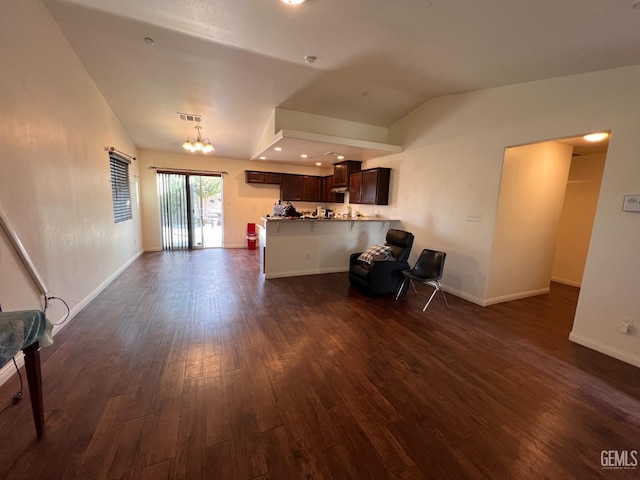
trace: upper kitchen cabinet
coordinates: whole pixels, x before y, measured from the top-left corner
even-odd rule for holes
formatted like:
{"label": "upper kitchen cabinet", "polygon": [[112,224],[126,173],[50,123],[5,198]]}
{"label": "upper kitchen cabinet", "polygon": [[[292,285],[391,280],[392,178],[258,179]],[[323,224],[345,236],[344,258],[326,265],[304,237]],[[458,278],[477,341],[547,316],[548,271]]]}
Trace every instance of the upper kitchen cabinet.
{"label": "upper kitchen cabinet", "polygon": [[339,203],[344,203],[344,192],[333,192],[332,190],[334,186],[334,175],[323,177],[323,195],[322,202]]}
{"label": "upper kitchen cabinet", "polygon": [[277,185],[281,184],[282,180],[282,174],[278,173],[258,171],[245,170],[245,182],[255,184],[266,184]]}
{"label": "upper kitchen cabinet", "polygon": [[281,192],[281,199],[287,201],[299,201],[318,202],[323,201],[322,177],[316,176],[308,176],[289,174],[282,175]]}
{"label": "upper kitchen cabinet", "polygon": [[281,192],[281,199],[287,201],[302,201],[303,199],[304,183],[303,176],[297,175],[282,175]]}
{"label": "upper kitchen cabinet", "polygon": [[391,169],[387,168],[374,168],[353,173],[350,175],[349,198],[349,202],[355,204],[365,204],[388,205],[389,194],[390,174]]}
{"label": "upper kitchen cabinet", "polygon": [[348,160],[334,164],[334,183],[333,187],[348,187],[351,173],[355,172],[360,170],[362,163],[359,161]]}
{"label": "upper kitchen cabinet", "polygon": [[322,177],[316,176],[303,176],[303,201],[315,202],[319,202],[323,200]]}

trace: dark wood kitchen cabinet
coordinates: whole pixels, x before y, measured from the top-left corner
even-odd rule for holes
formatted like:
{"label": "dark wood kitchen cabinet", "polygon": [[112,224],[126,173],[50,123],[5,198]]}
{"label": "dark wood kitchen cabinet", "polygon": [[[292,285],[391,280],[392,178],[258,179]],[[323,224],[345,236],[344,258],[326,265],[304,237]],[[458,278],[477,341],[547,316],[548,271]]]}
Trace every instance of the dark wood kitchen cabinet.
{"label": "dark wood kitchen cabinet", "polygon": [[287,174],[282,176],[281,191],[281,199],[287,201],[297,201],[320,202],[323,200],[322,177],[316,176],[307,176],[301,175]]}
{"label": "dark wood kitchen cabinet", "polygon": [[365,204],[388,205],[390,177],[390,168],[374,168],[353,173],[350,175],[349,198],[349,202],[355,204]]}
{"label": "dark wood kitchen cabinet", "polygon": [[258,184],[266,184],[277,185],[281,184],[282,180],[282,174],[278,173],[270,172],[257,171],[245,170],[245,183]]}
{"label": "dark wood kitchen cabinet", "polygon": [[334,164],[334,187],[348,187],[350,179],[350,174],[357,171],[360,171],[362,163],[359,161],[347,160]]}
{"label": "dark wood kitchen cabinet", "polygon": [[316,176],[303,176],[303,201],[316,202],[321,202],[323,197],[322,182],[322,177]]}
{"label": "dark wood kitchen cabinet", "polygon": [[304,180],[303,176],[297,175],[291,175],[287,174],[282,176],[281,191],[281,199],[285,201],[303,201],[304,184]]}
{"label": "dark wood kitchen cabinet", "polygon": [[323,177],[323,196],[322,201],[332,203],[344,203],[344,193],[336,192],[332,192],[332,188],[334,187],[334,175]]}
{"label": "dark wood kitchen cabinet", "polygon": [[361,171],[350,174],[349,189],[349,203],[356,204],[361,203],[362,193],[362,172]]}

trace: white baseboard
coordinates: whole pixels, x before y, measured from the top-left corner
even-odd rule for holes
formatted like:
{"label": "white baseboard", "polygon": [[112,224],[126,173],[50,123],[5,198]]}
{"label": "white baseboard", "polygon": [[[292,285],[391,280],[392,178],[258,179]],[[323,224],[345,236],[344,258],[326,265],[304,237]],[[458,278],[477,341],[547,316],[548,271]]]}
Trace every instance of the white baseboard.
{"label": "white baseboard", "polygon": [[464,299],[478,305],[483,306],[483,299],[479,297],[474,296],[443,284],[442,286],[444,291],[451,294]]}
{"label": "white baseboard", "polygon": [[540,289],[518,292],[511,294],[484,299],[482,306],[487,306],[499,303],[540,295],[549,293],[550,289],[549,287],[545,287]]}
{"label": "white baseboard", "polygon": [[640,357],[617,349],[610,346],[584,336],[571,332],[569,336],[569,340],[575,343],[599,352],[637,367],[640,367]]}
{"label": "white baseboard", "polygon": [[[69,324],[74,317],[81,311],[106,288],[127,268],[144,252],[140,250],[95,289],[70,310],[69,316],[65,322],[60,325],[53,328],[52,334],[53,338],[60,331]],[[0,386],[7,381],[16,373],[13,362],[8,362],[0,371]],[[19,369],[24,365],[23,353],[21,350],[15,357]],[[53,324],[58,323],[62,321],[64,317],[55,320],[49,319]]]}
{"label": "white baseboard", "polygon": [[266,274],[264,276],[265,279],[270,279],[291,277],[321,274],[347,272],[350,268],[343,266],[339,267],[335,267],[323,268],[308,270],[291,271],[285,272]]}
{"label": "white baseboard", "polygon": [[579,288],[581,287],[581,282],[579,282],[567,279],[551,276],[551,281]]}

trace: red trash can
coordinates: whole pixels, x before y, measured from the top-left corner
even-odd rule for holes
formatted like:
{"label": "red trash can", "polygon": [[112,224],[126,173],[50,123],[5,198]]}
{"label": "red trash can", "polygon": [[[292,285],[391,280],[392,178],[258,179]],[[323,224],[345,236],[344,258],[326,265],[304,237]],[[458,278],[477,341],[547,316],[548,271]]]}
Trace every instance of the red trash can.
{"label": "red trash can", "polygon": [[256,250],[257,242],[256,228],[256,224],[254,223],[248,223],[247,226],[247,246],[248,250]]}

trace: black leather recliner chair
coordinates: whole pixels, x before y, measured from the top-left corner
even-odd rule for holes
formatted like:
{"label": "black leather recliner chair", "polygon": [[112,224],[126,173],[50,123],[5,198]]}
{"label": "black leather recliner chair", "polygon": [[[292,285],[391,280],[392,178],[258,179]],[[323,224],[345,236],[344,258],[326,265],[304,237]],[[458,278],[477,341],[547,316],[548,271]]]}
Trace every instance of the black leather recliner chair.
{"label": "black leather recliner chair", "polygon": [[415,236],[409,232],[393,229],[389,229],[386,236],[386,245],[392,246],[392,254],[396,261],[381,261],[370,264],[357,260],[362,252],[353,253],[350,257],[349,280],[351,285],[370,295],[378,295],[397,291],[403,279],[402,271],[410,269],[408,261]]}

